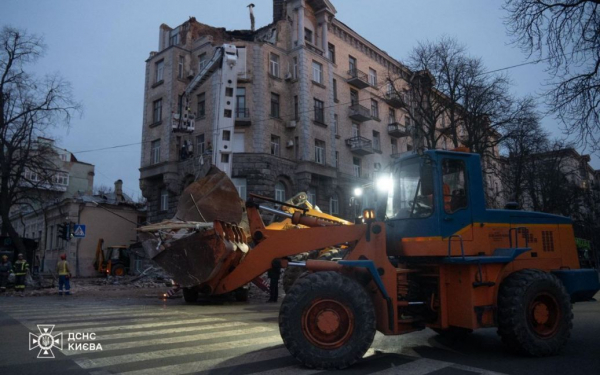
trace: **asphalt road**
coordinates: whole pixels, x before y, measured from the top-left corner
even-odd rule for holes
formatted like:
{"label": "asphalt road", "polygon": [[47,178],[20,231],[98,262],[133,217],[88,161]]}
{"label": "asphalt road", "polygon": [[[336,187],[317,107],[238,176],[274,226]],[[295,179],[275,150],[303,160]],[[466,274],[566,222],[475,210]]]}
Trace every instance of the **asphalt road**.
{"label": "asphalt road", "polygon": [[[51,296],[34,298],[0,297],[0,374],[93,374],[97,375],[118,373],[152,375],[197,373],[208,374],[311,374],[321,372],[303,368],[283,347],[277,326],[278,305],[233,303],[185,305],[181,299],[164,301],[147,298],[106,298],[101,301],[92,298]],[[516,356],[505,350],[493,329],[480,330],[460,341],[448,341],[428,330],[397,337],[385,337],[379,334],[365,358],[343,373],[350,374],[464,375],[469,374],[600,374],[600,302],[587,302],[574,305],[575,320],[571,340],[561,355],[549,358],[528,358]],[[53,335],[63,333],[63,350],[53,349],[54,359],[39,359],[40,348],[29,350],[29,332],[39,336],[38,324],[55,324]],[[76,342],[100,343],[103,351],[84,351],[68,350],[68,333],[95,333],[95,339]]]}

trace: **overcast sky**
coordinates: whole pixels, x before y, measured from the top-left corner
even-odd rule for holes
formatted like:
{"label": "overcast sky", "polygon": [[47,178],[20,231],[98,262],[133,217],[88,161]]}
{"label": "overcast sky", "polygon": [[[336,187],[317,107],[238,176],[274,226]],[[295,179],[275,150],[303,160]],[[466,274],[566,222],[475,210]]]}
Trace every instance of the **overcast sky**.
{"label": "overcast sky", "polygon": [[[176,1],[152,0],[94,0],[2,0],[0,7],[0,26],[9,25],[45,36],[48,52],[33,69],[36,73],[58,72],[73,84],[75,97],[84,105],[83,117],[73,119],[70,129],[58,128],[53,135],[59,146],[74,152],[78,159],[95,165],[95,185],[111,185],[119,178],[123,179],[125,192],[135,198],[140,195],[139,186],[140,145],[136,145],[110,150],[91,152],[82,151],[141,142],[145,62],[150,52],[157,49],[159,25],[163,22],[174,28],[193,15],[200,22],[229,29],[249,29],[248,3],[254,2],[257,29],[272,21],[272,0],[180,0]],[[507,67],[527,61],[519,49],[510,45],[503,23],[504,12],[499,0],[331,0],[338,12],[337,18],[396,59],[404,60],[418,41],[435,40],[444,35],[453,37],[467,46],[470,54],[482,58],[489,70]],[[508,71],[514,83],[514,93],[520,96],[539,94],[546,77],[543,64],[519,67]],[[556,136],[561,136],[558,123],[550,117],[543,119],[542,125]],[[600,158],[593,156],[592,167],[600,169]]]}

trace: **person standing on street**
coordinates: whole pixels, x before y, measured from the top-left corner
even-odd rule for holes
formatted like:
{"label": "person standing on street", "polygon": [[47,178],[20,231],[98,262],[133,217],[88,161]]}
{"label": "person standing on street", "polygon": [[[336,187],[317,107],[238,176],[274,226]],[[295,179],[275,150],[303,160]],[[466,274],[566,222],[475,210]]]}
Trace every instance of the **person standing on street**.
{"label": "person standing on street", "polygon": [[63,254],[60,256],[61,260],[57,264],[56,271],[59,276],[59,295],[63,295],[63,286],[65,287],[66,295],[70,295],[70,275],[71,277],[69,266],[66,260],[66,254]]}
{"label": "person standing on street", "polygon": [[8,281],[9,276],[12,271],[12,265],[10,261],[9,262],[8,257],[7,255],[3,255],[1,260],[0,263],[0,292],[5,292],[7,287]]}
{"label": "person standing on street", "polygon": [[19,291],[22,296],[25,289],[25,280],[26,276],[29,271],[29,265],[25,259],[24,260],[23,254],[19,253],[18,258],[13,267],[13,272],[15,275],[15,291]]}

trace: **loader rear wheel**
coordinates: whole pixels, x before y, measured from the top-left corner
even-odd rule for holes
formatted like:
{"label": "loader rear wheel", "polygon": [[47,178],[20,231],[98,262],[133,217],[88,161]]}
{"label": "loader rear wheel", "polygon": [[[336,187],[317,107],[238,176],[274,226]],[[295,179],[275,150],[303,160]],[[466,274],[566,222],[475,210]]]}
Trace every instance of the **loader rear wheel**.
{"label": "loader rear wheel", "polygon": [[307,367],[321,369],[341,369],[351,365],[363,356],[372,344],[376,328],[375,312],[371,299],[363,287],[355,280],[335,272],[317,272],[305,276],[297,280],[283,300],[280,311],[279,320],[280,332],[285,345],[293,356]]}
{"label": "loader rear wheel", "polygon": [[306,271],[305,267],[299,267],[293,266],[295,267],[289,267],[285,269],[283,276],[283,288],[285,293],[287,294],[293,285],[300,276],[302,273]]}
{"label": "loader rear wheel", "polygon": [[125,267],[125,266],[121,264],[118,264],[113,266],[111,271],[113,276],[124,276],[126,272]]}
{"label": "loader rear wheel", "polygon": [[573,316],[570,297],[559,279],[550,273],[532,269],[517,271],[504,280],[500,288],[498,300],[498,333],[508,347],[522,354],[539,357],[558,354],[570,337]]}
{"label": "loader rear wheel", "polygon": [[184,301],[187,303],[192,303],[197,302],[199,294],[197,290],[194,288],[183,288],[183,293]]}

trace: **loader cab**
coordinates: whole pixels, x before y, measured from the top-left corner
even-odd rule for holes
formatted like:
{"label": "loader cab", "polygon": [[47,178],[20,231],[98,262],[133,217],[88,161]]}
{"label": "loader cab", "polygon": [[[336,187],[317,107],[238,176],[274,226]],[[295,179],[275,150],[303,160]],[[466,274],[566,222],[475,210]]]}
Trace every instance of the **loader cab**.
{"label": "loader cab", "polygon": [[463,240],[472,240],[473,208],[485,210],[479,155],[461,152],[451,152],[439,150],[429,150],[420,154],[412,154],[398,160],[392,165],[384,183],[378,183],[377,213],[380,220],[386,221],[389,244],[400,244],[404,238],[424,241],[434,238],[444,238],[459,232]]}

